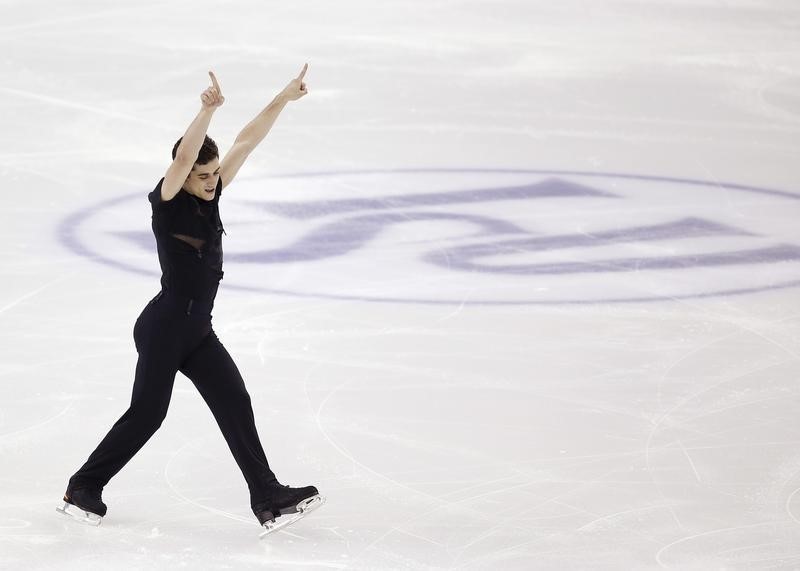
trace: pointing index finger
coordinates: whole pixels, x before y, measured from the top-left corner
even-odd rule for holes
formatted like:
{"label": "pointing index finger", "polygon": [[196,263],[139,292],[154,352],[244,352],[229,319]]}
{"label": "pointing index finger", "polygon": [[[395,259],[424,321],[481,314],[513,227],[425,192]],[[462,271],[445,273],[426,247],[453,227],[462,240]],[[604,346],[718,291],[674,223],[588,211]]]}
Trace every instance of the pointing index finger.
{"label": "pointing index finger", "polygon": [[217,92],[221,94],[221,89],[219,84],[213,72],[209,70],[209,74],[213,84],[213,86],[217,91]]}
{"label": "pointing index finger", "polygon": [[298,75],[298,79],[302,81],[308,68],[308,63],[305,63],[305,64],[299,76]]}

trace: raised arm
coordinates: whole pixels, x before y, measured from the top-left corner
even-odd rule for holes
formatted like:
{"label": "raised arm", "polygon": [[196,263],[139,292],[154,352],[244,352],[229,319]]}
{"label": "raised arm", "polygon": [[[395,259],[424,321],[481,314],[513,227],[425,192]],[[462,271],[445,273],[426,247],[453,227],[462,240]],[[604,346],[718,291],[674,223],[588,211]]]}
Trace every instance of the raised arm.
{"label": "raised arm", "polygon": [[305,96],[308,92],[303,80],[308,68],[307,62],[298,76],[290,81],[288,85],[251,121],[247,124],[237,136],[235,142],[220,163],[220,176],[222,180],[223,188],[231,182],[248,156],[265,137],[270,130],[280,113],[289,101],[293,101]]}
{"label": "raised arm", "polygon": [[201,148],[213,114],[224,102],[220,87],[214,74],[208,71],[213,85],[206,89],[201,95],[201,109],[186,131],[176,152],[176,156],[166,172],[161,189],[162,200],[167,201],[171,200],[180,190],[190,173]]}

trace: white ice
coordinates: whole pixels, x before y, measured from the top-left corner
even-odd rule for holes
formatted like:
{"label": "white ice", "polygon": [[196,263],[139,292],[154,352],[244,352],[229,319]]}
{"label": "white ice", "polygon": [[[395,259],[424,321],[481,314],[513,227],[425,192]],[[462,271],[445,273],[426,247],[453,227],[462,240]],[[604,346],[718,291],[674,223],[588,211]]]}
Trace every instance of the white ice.
{"label": "white ice", "polygon": [[[793,569],[800,568],[800,228],[800,5],[794,0],[336,1],[53,2],[9,0],[2,3],[0,82],[3,237],[0,247],[0,568],[7,569]],[[166,422],[103,492],[109,513],[97,529],[69,522],[55,511],[69,478],[128,405],[136,358],[131,329],[141,308],[158,290],[158,264],[150,232],[148,194],[168,166],[170,150],[196,112],[211,68],[227,96],[209,131],[225,153],[241,128],[307,63],[308,96],[289,105],[221,199],[227,261],[212,323],[247,381],[267,457],[282,482],[318,486],[328,503],[298,523],[261,541],[245,485],[213,418],[189,381],[179,373]]]}

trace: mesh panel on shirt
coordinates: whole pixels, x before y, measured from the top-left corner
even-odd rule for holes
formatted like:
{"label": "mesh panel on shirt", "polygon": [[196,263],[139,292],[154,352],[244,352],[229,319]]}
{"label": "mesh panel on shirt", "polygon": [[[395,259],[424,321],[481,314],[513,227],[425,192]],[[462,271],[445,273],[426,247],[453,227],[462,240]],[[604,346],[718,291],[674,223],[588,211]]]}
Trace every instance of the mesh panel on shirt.
{"label": "mesh panel on shirt", "polygon": [[170,235],[189,244],[197,249],[201,249],[205,243],[205,240],[189,236],[182,234],[177,234],[173,233]]}

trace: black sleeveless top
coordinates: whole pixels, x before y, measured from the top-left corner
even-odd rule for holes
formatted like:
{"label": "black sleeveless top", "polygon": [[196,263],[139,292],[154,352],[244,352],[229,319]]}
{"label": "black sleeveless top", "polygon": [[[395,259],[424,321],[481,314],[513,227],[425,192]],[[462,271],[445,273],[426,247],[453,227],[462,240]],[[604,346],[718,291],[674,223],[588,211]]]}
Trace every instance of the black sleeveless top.
{"label": "black sleeveless top", "polygon": [[181,189],[173,199],[164,202],[161,197],[162,178],[148,196],[152,209],[152,229],[156,239],[159,262],[162,270],[161,288],[196,300],[213,301],[223,275],[222,266],[223,259],[222,238],[224,230],[219,214],[218,204],[222,191],[222,179],[218,179],[215,195],[211,201],[203,200]]}

